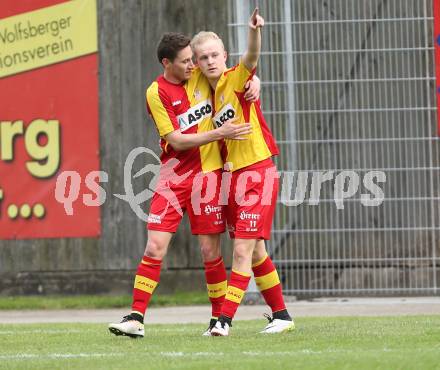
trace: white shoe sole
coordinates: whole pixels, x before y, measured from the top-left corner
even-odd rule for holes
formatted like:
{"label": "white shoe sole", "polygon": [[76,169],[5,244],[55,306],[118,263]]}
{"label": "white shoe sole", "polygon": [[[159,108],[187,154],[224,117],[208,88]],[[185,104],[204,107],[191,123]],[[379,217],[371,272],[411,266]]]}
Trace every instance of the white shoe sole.
{"label": "white shoe sole", "polygon": [[286,327],[279,331],[268,331],[264,330],[259,333],[261,334],[279,334],[289,332],[294,330],[295,328],[295,326],[293,322],[292,325]]}
{"label": "white shoe sole", "polygon": [[129,333],[124,332],[114,327],[110,327],[108,328],[111,333],[117,336],[127,336],[131,338],[142,338],[144,337],[144,333],[137,334]]}
{"label": "white shoe sole", "polygon": [[229,336],[229,334],[223,334],[219,332],[213,331],[211,331],[211,336],[223,336],[221,337]]}

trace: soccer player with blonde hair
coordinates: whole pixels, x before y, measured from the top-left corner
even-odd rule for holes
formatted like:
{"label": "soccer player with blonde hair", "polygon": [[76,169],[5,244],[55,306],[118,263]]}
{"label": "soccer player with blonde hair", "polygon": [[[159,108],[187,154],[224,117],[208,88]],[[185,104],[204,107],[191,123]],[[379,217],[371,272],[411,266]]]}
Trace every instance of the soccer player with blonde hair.
{"label": "soccer player with blonde hair", "polygon": [[221,309],[221,314],[211,334],[217,336],[227,336],[233,318],[246,290],[253,271],[258,286],[266,302],[272,309],[272,318],[262,333],[278,333],[294,329],[294,323],[287,311],[282,293],[281,285],[277,271],[266,251],[264,240],[270,239],[271,228],[277,197],[279,176],[270,157],[278,154],[278,148],[262,114],[259,102],[251,103],[244,99],[244,84],[254,75],[260,53],[261,43],[260,29],[264,24],[264,20],[255,8],[249,22],[248,47],[239,64],[231,68],[226,68],[227,53],[220,38],[214,32],[201,32],[194,36],[191,42],[198,66],[207,79],[213,91],[213,123],[219,129],[231,118],[238,118],[240,123],[249,122],[252,127],[252,132],[246,136],[247,140],[240,141],[224,140],[221,149],[223,159],[231,172],[231,184],[226,211],[226,217],[230,235],[233,240],[233,262],[225,299]]}

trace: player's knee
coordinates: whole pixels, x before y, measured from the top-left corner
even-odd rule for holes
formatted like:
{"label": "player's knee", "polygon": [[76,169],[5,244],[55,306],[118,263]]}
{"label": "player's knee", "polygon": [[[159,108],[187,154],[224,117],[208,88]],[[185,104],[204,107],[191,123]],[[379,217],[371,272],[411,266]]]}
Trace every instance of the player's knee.
{"label": "player's knee", "polygon": [[257,248],[253,251],[252,258],[252,262],[253,264],[258,262],[260,261],[267,256],[267,253],[265,249],[257,249]]}
{"label": "player's knee", "polygon": [[166,252],[167,249],[165,244],[160,242],[160,241],[153,239],[149,239],[146,246],[145,255],[146,255],[153,258],[161,259],[165,256]]}
{"label": "player's knee", "polygon": [[221,253],[220,250],[220,246],[218,245],[207,243],[201,243],[200,246],[202,258],[204,262],[210,261],[220,257]]}
{"label": "player's knee", "polygon": [[221,256],[220,237],[219,235],[199,235],[199,239],[198,237],[201,252],[202,258],[204,262],[211,261]]}
{"label": "player's knee", "polygon": [[253,264],[259,262],[267,256],[267,253],[264,240],[258,240],[253,251],[252,258],[252,262]]}
{"label": "player's knee", "polygon": [[236,263],[241,263],[239,264],[249,261],[251,261],[252,257],[252,247],[245,243],[242,244],[238,244],[234,245],[233,258]]}

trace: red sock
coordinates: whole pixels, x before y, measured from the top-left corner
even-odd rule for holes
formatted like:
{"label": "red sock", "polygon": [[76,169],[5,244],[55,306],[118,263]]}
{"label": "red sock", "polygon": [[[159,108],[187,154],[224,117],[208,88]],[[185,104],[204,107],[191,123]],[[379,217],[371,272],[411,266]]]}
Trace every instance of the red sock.
{"label": "red sock", "polygon": [[244,295],[249,283],[251,275],[233,270],[232,269],[230,276],[228,287],[224,302],[222,306],[221,315],[226,317],[233,318],[240,303]]}
{"label": "red sock", "polygon": [[281,285],[277,271],[270,257],[266,255],[266,257],[252,266],[253,271],[256,283],[267,304],[271,307],[273,313],[279,311],[286,309]]}
{"label": "red sock", "polygon": [[146,310],[151,297],[160,279],[160,273],[162,260],[156,259],[150,257],[144,256],[138,267],[134,284],[133,295],[132,312],[138,313],[144,316]]}
{"label": "red sock", "polygon": [[221,308],[224,301],[225,296],[227,287],[227,278],[226,271],[222,257],[219,257],[214,260],[210,261],[204,263],[207,286],[208,295],[212,306],[212,317],[218,318],[221,312]]}

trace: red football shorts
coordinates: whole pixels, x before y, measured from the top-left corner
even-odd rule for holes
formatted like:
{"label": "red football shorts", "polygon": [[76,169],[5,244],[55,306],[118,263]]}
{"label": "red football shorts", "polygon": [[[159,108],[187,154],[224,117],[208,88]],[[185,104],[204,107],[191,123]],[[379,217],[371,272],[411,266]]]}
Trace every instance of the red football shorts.
{"label": "red football shorts", "polygon": [[219,198],[221,179],[221,170],[208,173],[192,175],[178,184],[166,181],[162,178],[160,178],[151,202],[147,225],[147,230],[155,230],[167,232],[176,232],[181,221],[184,213],[188,213],[192,234],[196,235],[201,234],[215,234],[225,232],[225,217],[224,206],[219,206]]}
{"label": "red football shorts", "polygon": [[269,159],[263,161],[239,170],[232,172],[231,184],[226,211],[226,216],[230,238],[249,239],[270,239],[272,225],[276,204],[279,185],[279,175],[273,162]]}

